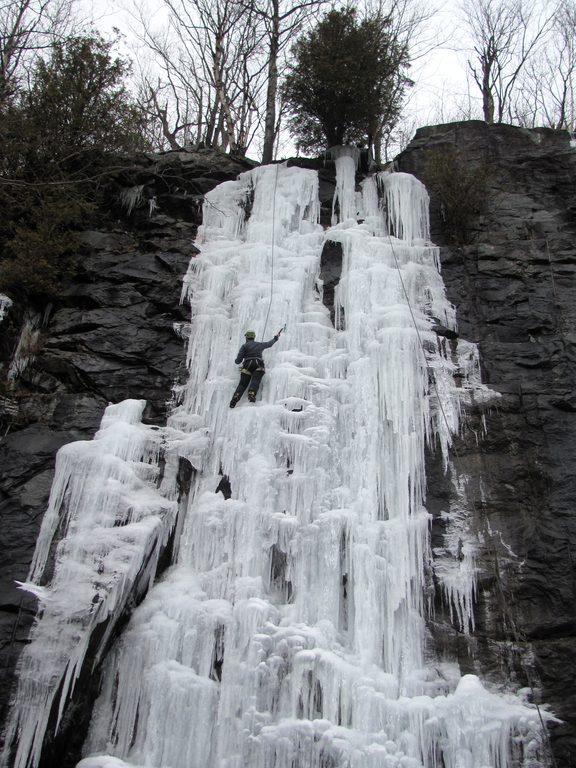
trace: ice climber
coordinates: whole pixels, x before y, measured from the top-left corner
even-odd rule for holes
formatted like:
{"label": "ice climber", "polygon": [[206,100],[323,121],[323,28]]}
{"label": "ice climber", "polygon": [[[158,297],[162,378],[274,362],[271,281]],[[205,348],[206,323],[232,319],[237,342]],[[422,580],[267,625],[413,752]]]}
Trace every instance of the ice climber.
{"label": "ice climber", "polygon": [[230,408],[234,408],[248,386],[248,398],[251,403],[255,402],[257,393],[263,376],[266,372],[262,352],[277,342],[283,328],[270,340],[265,342],[255,342],[255,332],[251,330],[245,332],[245,342],[240,348],[234,364],[241,364],[240,380],[230,402]]}

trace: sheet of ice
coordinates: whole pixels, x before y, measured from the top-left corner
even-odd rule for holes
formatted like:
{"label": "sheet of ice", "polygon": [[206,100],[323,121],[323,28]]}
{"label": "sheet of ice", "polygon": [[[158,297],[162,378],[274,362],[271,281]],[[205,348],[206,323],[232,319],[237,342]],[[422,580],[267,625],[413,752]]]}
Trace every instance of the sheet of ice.
{"label": "sheet of ice", "polygon": [[437,546],[434,551],[434,573],[449,608],[452,621],[459,631],[467,634],[474,631],[474,614],[473,609],[475,597],[477,576],[476,555],[479,548],[478,532],[473,530],[470,524],[468,505],[466,494],[467,478],[458,475],[454,466],[450,463],[451,474],[455,491],[448,510],[443,513],[444,529],[441,546]]}
{"label": "sheet of ice", "polygon": [[21,587],[36,595],[39,601],[39,614],[30,639],[20,658],[18,689],[6,736],[7,752],[12,744],[15,748],[12,764],[16,767],[37,764],[49,718],[55,711],[58,722],[89,652],[92,664],[96,665],[129,598],[134,599],[134,592],[145,592],[154,579],[157,558],[175,523],[177,507],[173,477],[163,484],[159,473],[158,458],[172,436],[169,431],[145,426],[140,421],[146,401],[133,401],[108,406],[94,440],[70,443],[59,450],[49,505],[43,521],[28,582]]}
{"label": "sheet of ice", "polygon": [[[177,768],[337,768],[420,768],[444,764],[448,768],[478,768],[544,765],[537,712],[517,696],[489,693],[477,679],[439,662],[425,666],[427,566],[430,559],[429,516],[425,508],[424,450],[428,442],[442,451],[447,465],[452,434],[458,430],[462,408],[477,394],[485,398],[471,344],[446,345],[431,329],[435,322],[455,329],[455,312],[447,301],[438,268],[438,250],[429,243],[425,189],[410,176],[390,174],[364,183],[360,203],[353,212],[353,174],[346,153],[337,159],[340,221],[324,233],[317,225],[317,181],[314,173],[277,165],[256,169],[208,194],[200,237],[202,252],[191,264],[184,290],[192,309],[188,359],[191,377],[169,424],[183,430],[188,419],[207,436],[198,485],[189,502],[177,563],[137,610],[110,658],[84,753],[96,762],[81,768],[100,768],[111,754],[130,764]],[[267,338],[286,322],[286,332],[265,355],[268,369],[257,405],[227,406],[238,376],[232,363],[248,326]],[[317,290],[320,253],[327,238],[343,244],[343,275],[336,293],[340,331],[334,330]],[[473,548],[463,554],[470,578],[461,581],[445,573],[442,589],[453,607],[455,624],[469,632],[474,585]],[[230,484],[230,499],[216,492],[223,475]]]}
{"label": "sheet of ice", "polygon": [[[446,299],[435,248],[429,241],[426,190],[407,174],[379,174],[355,190],[353,152],[335,153],[339,220],[325,232],[319,225],[318,180],[316,172],[279,165],[256,168],[208,193],[198,239],[202,252],[192,260],[182,290],[191,307],[188,352],[189,381],[178,393],[166,429],[155,430],[140,423],[142,403],[127,402],[108,410],[96,440],[63,448],[28,587],[41,598],[43,610],[23,659],[18,700],[10,723],[10,742],[21,731],[14,768],[35,767],[52,703],[62,712],[96,625],[112,626],[135,579],[153,580],[158,547],[174,526],[180,457],[197,469],[188,495],[180,497],[174,565],[150,590],[109,653],[81,768],[245,768],[495,768],[543,766],[538,713],[517,696],[489,693],[475,676],[461,677],[457,666],[428,659],[426,625],[430,571],[429,515],[425,507],[425,448],[434,445],[448,466],[451,441],[467,403],[492,397],[480,383],[475,349],[465,342],[449,345],[433,331],[434,323],[456,328],[455,312]],[[475,573],[473,538],[467,528],[463,500],[439,559],[438,577],[458,628],[470,632]],[[247,327],[268,339],[285,324],[287,330],[265,355],[268,370],[257,403],[227,407],[239,375],[233,363]],[[319,290],[320,253],[327,239],[342,244],[343,268],[336,295],[338,321],[334,329]],[[53,577],[44,577],[53,543],[59,536]],[[460,554],[468,577],[459,579],[451,567]]]}
{"label": "sheet of ice", "polygon": [[386,218],[389,234],[401,239],[410,244],[414,244],[419,241],[429,241],[429,198],[424,186],[419,180],[409,174],[401,173],[380,172],[377,177],[379,182],[384,188],[386,201],[385,210]]}

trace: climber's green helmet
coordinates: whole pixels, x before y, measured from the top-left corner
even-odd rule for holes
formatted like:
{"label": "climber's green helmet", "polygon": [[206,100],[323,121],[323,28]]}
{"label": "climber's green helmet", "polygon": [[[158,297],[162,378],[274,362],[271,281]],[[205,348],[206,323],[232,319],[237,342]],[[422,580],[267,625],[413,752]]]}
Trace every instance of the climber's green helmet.
{"label": "climber's green helmet", "polygon": [[245,332],[245,338],[249,340],[253,340],[256,338],[256,334],[254,331],[250,330],[249,330]]}

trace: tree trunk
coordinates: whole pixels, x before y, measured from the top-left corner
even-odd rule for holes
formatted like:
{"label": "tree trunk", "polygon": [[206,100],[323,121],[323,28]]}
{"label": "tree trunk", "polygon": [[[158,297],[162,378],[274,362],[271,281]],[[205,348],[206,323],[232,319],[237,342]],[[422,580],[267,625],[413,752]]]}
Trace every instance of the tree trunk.
{"label": "tree trunk", "polygon": [[568,85],[566,77],[563,81],[562,98],[561,96],[559,107],[559,112],[557,124],[555,127],[558,129],[569,129],[567,122],[566,115],[567,111]]}
{"label": "tree trunk", "polygon": [[205,132],[205,142],[208,147],[213,147],[215,144],[215,138],[216,122],[218,114],[218,104],[217,102],[211,106]]}
{"label": "tree trunk", "polygon": [[179,150],[183,148],[176,139],[176,127],[174,131],[170,130],[167,107],[162,107],[159,103],[156,93],[153,92],[153,98],[156,114],[160,122],[163,136],[167,141],[172,150]]}
{"label": "tree trunk", "polygon": [[203,92],[200,88],[200,95],[197,113],[198,115],[198,121],[197,126],[195,143],[198,145],[202,142],[202,131],[203,109]]}
{"label": "tree trunk", "polygon": [[280,34],[279,27],[279,4],[278,0],[272,0],[273,13],[268,66],[268,78],[266,102],[266,111],[264,131],[264,138],[262,160],[263,165],[269,163],[273,160],[276,123],[276,100],[278,85],[278,61],[279,39]]}
{"label": "tree trunk", "polygon": [[494,101],[492,91],[490,85],[490,63],[483,61],[482,64],[482,100],[484,120],[489,124],[494,124]]}
{"label": "tree trunk", "polygon": [[216,39],[214,62],[213,63],[213,76],[216,91],[220,105],[221,115],[224,119],[227,138],[226,145],[230,145],[230,151],[234,152],[236,148],[235,130],[222,74],[223,70],[223,63],[224,54],[222,37],[219,35]]}

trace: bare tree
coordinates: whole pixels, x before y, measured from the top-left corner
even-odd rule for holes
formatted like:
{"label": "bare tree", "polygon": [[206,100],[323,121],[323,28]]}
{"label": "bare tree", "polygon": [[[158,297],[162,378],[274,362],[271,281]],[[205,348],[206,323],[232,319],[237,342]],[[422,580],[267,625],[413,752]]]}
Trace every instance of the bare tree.
{"label": "bare tree", "polygon": [[555,10],[537,9],[534,0],[464,0],[461,7],[473,41],[474,59],[468,61],[469,68],[481,93],[484,119],[487,123],[500,122],[505,118],[511,119],[511,101],[520,76],[537,49],[539,44],[550,28],[555,16]]}
{"label": "bare tree", "polygon": [[182,149],[185,144],[192,140],[190,134],[192,128],[199,127],[199,122],[190,119],[191,100],[187,91],[179,92],[175,86],[174,81],[162,82],[159,77],[154,81],[148,76],[143,76],[137,97],[137,103],[148,119],[148,138],[152,146],[161,147],[165,141],[171,149],[176,150]]}
{"label": "bare tree", "polygon": [[244,153],[251,140],[258,118],[258,111],[264,80],[262,50],[262,32],[254,15],[234,0],[164,0],[163,5],[167,15],[167,28],[153,31],[145,9],[139,8],[137,35],[153,56],[160,71],[156,79],[142,76],[141,101],[147,112],[161,123],[164,139],[174,148],[194,139],[230,152]]}
{"label": "bare tree", "polygon": [[205,139],[207,92],[209,88],[204,80],[203,73],[198,70],[196,53],[187,35],[173,29],[173,21],[170,16],[168,26],[160,29],[153,29],[144,10],[139,8],[136,19],[137,23],[136,35],[150,56],[137,55],[135,60],[140,63],[138,78],[138,103],[150,120],[152,145],[161,147],[167,144],[172,149],[181,149],[188,143],[197,143]]}
{"label": "bare tree", "polygon": [[[364,6],[366,16],[378,20],[385,27],[391,48],[395,49],[398,62],[412,63],[424,57],[442,44],[443,39],[433,32],[430,22],[436,13],[436,8],[429,3],[424,5],[416,0],[365,0]],[[390,119],[390,115],[383,114],[378,125],[374,127],[373,139],[375,160],[379,163],[388,160],[390,150],[404,144],[406,140],[404,125],[405,121]],[[394,87],[405,94],[405,86],[412,83],[407,79],[398,78],[394,82]]]}
{"label": "bare tree", "polygon": [[51,45],[56,40],[62,37],[71,28],[74,0],[1,0],[0,5],[0,103],[17,88],[31,63],[34,56]]}
{"label": "bare tree", "polygon": [[576,127],[575,89],[576,85],[576,5],[574,0],[563,0],[555,18],[551,34],[541,46],[536,56],[529,62],[523,75],[515,105],[515,117],[518,122],[527,127],[542,125],[556,129],[566,129],[573,132]]}
{"label": "bare tree", "polygon": [[280,58],[286,47],[293,41],[294,37],[318,10],[322,5],[326,5],[331,0],[305,0],[296,3],[292,0],[242,0],[242,6],[248,12],[257,16],[263,23],[267,40],[267,76],[262,163],[272,162],[279,123],[277,119],[277,103],[280,72]]}
{"label": "bare tree", "polygon": [[443,35],[430,23],[438,11],[433,3],[416,0],[364,0],[364,15],[371,17],[377,16],[389,20],[389,32],[397,43],[407,52],[412,63],[424,58],[433,50],[443,45],[451,37],[448,31]]}

